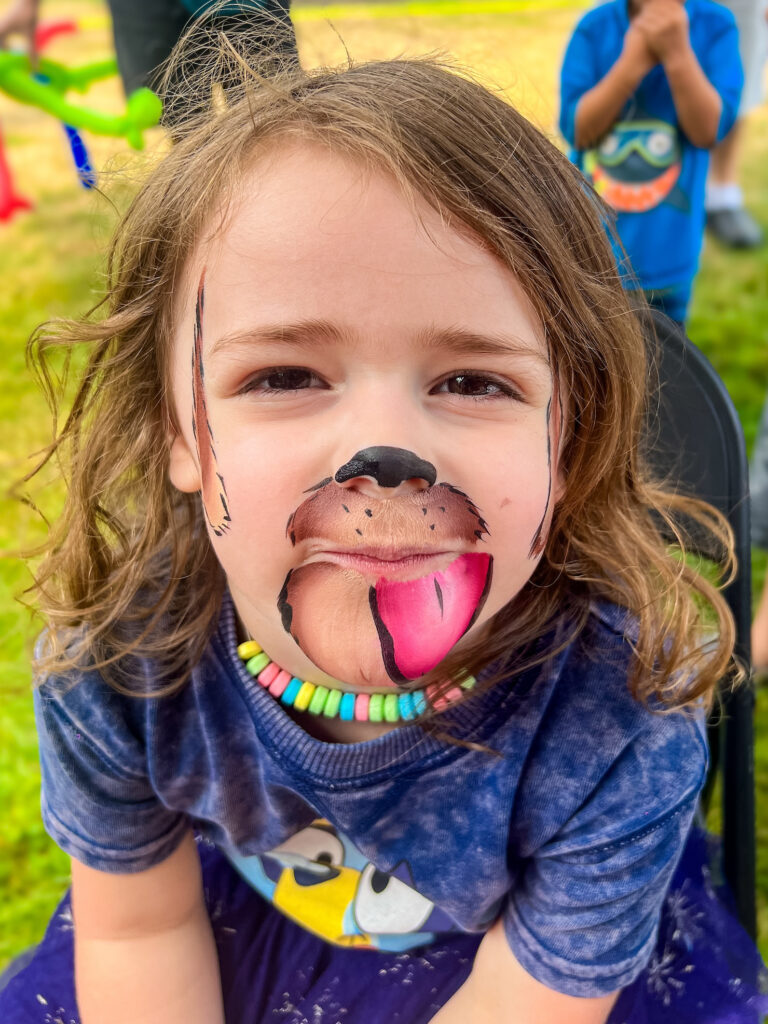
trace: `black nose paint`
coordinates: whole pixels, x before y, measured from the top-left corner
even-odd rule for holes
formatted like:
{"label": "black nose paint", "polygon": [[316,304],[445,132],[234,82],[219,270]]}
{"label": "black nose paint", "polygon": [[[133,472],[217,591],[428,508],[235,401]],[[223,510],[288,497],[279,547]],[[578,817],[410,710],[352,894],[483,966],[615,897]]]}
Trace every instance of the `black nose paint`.
{"label": "black nose paint", "polygon": [[416,478],[425,480],[430,487],[435,484],[437,475],[435,467],[408,450],[385,446],[376,446],[359,451],[335,473],[335,481],[340,484],[357,477],[372,477],[380,487],[395,488],[405,481]]}

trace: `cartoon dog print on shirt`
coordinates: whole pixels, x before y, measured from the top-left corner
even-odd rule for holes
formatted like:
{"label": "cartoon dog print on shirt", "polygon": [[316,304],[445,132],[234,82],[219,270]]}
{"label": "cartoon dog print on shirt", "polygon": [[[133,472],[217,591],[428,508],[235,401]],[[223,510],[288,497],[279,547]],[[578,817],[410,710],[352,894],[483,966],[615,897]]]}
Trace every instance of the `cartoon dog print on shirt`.
{"label": "cartoon dog print on shirt", "polygon": [[403,860],[390,872],[381,871],[356,849],[346,836],[323,819],[318,819],[277,847],[261,856],[232,857],[232,863],[248,882],[287,916],[308,930],[336,945],[394,951],[409,949],[433,941],[437,932],[456,931],[457,927],[448,915],[416,890],[408,862]]}

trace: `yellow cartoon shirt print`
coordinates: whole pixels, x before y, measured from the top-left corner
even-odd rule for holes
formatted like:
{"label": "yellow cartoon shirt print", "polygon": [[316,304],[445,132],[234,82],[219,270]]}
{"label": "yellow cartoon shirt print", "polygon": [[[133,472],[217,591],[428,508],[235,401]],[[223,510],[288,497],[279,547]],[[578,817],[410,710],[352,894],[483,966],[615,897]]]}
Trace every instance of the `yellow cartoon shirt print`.
{"label": "yellow cartoon shirt print", "polygon": [[248,882],[290,919],[329,942],[340,946],[399,951],[413,948],[433,941],[437,933],[458,930],[454,921],[431,901],[416,890],[408,863],[402,860],[390,873],[380,871],[345,836],[324,819],[317,820],[266,854],[246,857],[231,856],[233,865]]}

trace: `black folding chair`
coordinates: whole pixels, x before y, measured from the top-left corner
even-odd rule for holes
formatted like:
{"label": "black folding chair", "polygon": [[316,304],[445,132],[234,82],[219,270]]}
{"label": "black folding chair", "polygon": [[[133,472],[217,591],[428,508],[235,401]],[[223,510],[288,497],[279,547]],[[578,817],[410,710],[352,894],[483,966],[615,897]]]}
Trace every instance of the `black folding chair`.
{"label": "black folding chair", "polygon": [[[649,410],[647,456],[653,468],[682,493],[704,499],[725,515],[734,531],[738,569],[735,580],[723,591],[736,623],[736,653],[744,666],[750,666],[751,580],[748,470],[744,439],[739,418],[723,382],[702,352],[687,339],[680,327],[656,311],[652,315],[658,388]],[[724,685],[720,707],[715,707],[709,728],[712,767],[711,780],[719,772],[722,785],[722,830],[724,873],[734,895],[740,922],[754,939],[756,932],[755,885],[755,804],[753,746],[754,695],[750,680],[732,692]],[[700,555],[707,557],[711,552],[699,550]],[[708,785],[705,792],[710,796],[713,787]]]}

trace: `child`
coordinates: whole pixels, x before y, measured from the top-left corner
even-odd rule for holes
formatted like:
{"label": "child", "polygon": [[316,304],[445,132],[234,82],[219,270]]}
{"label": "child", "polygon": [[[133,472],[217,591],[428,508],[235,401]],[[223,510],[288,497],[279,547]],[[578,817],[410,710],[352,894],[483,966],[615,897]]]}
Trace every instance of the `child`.
{"label": "child", "polygon": [[574,149],[573,158],[617,215],[616,227],[632,268],[625,267],[626,287],[642,287],[650,301],[676,321],[684,322],[701,247],[705,220],[704,197],[710,149],[727,134],[736,117],[742,84],[737,32],[732,14],[710,0],[611,0],[590,11],[580,20],[568,45],[561,73],[561,131]]}
{"label": "child", "polygon": [[[603,213],[572,165],[513,109],[487,90],[427,59],[376,63],[253,86],[188,133],[152,174],[123,221],[113,249],[107,316],[37,339],[43,368],[50,345],[89,343],[91,357],[56,449],[66,467],[69,498],[37,580],[49,627],[38,654],[38,710],[46,828],[72,857],[72,888],[33,959],[0,997],[0,1020],[102,1022],[480,1022],[748,1021],[766,1001],[756,992],[757,952],[716,900],[701,852],[687,838],[708,764],[702,714],[729,659],[733,629],[718,591],[667,552],[650,510],[686,510],[728,548],[727,530],[699,506],[673,498],[648,480],[636,455],[646,369],[642,330],[627,305],[601,225]],[[697,609],[702,598],[721,626],[716,643],[703,640]]]}
{"label": "child", "polygon": [[733,13],[738,29],[740,56],[744,73],[744,86],[736,120],[728,135],[713,149],[705,195],[706,225],[710,233],[727,246],[738,249],[759,247],[763,240],[763,229],[745,206],[741,184],[746,126],[750,113],[761,106],[765,99],[765,69],[768,56],[768,2],[764,0],[718,0]]}

